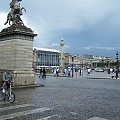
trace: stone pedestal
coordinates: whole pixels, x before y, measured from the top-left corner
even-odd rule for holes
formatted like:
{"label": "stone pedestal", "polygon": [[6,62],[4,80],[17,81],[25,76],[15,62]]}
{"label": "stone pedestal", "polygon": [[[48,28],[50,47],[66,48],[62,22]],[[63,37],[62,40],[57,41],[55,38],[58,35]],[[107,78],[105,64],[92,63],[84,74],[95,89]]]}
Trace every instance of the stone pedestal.
{"label": "stone pedestal", "polygon": [[10,27],[3,29],[0,33],[0,69],[9,69],[13,71],[14,71],[14,85],[28,85],[35,84],[35,78],[34,73],[32,68],[33,56],[33,42],[34,38],[36,35],[31,29],[26,27],[27,26],[21,25],[11,25]]}

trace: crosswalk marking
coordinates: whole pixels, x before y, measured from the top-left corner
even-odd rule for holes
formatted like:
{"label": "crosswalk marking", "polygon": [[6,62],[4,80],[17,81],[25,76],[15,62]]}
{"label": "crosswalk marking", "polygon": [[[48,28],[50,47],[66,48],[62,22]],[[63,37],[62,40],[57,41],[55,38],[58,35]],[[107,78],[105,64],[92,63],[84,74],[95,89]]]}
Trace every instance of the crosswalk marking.
{"label": "crosswalk marking", "polygon": [[27,115],[36,113],[41,112],[48,111],[46,110],[51,110],[53,108],[40,108],[36,109],[30,110],[19,112],[18,112],[11,114],[0,116],[0,120],[12,119],[18,117]]}
{"label": "crosswalk marking", "polygon": [[31,104],[21,104],[23,105],[18,105],[6,107],[0,108],[0,111],[10,110],[20,108],[31,106],[33,105]]}
{"label": "crosswalk marking", "polygon": [[94,117],[89,119],[87,120],[108,120],[108,119],[96,117]]}
{"label": "crosswalk marking", "polygon": [[39,119],[36,120],[48,120],[49,118],[56,117],[61,117],[58,115],[54,115],[46,117]]}
{"label": "crosswalk marking", "polygon": [[[54,108],[50,108],[44,107],[42,108],[38,108],[30,110],[27,110],[19,112],[9,114],[0,116],[0,120],[4,120],[13,119],[17,117],[21,117],[24,116],[25,117],[27,115],[34,114],[35,113],[39,113],[51,110],[52,109]],[[4,107],[0,108],[0,112],[9,110],[13,110],[19,108],[24,108],[29,107],[34,105],[32,104],[18,104],[20,105],[9,104],[12,106]],[[45,117],[38,119],[35,120],[47,120],[51,118],[56,117],[60,118],[60,116],[58,115],[53,115]],[[88,120],[109,120],[107,119],[98,117],[95,117],[87,119]],[[5,102],[0,102],[0,105],[4,104],[8,104],[10,102],[8,101],[3,101]],[[77,115],[77,113],[73,112],[69,112],[73,115]],[[18,101],[16,101],[14,102],[18,103]]]}

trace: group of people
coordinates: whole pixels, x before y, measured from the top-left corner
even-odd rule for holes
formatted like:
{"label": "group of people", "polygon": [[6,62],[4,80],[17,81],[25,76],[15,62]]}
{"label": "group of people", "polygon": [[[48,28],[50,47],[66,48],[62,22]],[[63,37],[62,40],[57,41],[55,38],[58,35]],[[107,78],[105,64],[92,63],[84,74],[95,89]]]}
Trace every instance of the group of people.
{"label": "group of people", "polygon": [[[63,72],[63,75],[67,77],[71,77],[72,75],[72,68],[65,68]],[[60,68],[54,68],[53,71],[54,77],[59,77],[60,70],[58,69]],[[73,69],[74,74],[75,73],[78,73],[79,72],[80,77],[82,73],[82,70],[80,69]]]}
{"label": "group of people", "polygon": [[68,77],[71,77],[71,72],[72,72],[70,68],[65,68],[64,71],[64,75]]}
{"label": "group of people", "polygon": [[60,72],[59,68],[57,68],[53,69],[54,78],[55,77],[59,77],[59,72]]}

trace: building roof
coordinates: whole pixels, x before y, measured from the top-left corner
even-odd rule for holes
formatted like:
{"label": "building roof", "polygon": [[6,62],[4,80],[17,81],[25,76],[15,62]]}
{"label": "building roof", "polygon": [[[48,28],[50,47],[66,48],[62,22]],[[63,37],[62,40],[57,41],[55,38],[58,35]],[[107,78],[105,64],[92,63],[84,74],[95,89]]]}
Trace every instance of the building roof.
{"label": "building roof", "polygon": [[34,49],[38,50],[43,51],[56,52],[60,53],[60,50],[51,49],[45,48],[33,47],[33,51]]}

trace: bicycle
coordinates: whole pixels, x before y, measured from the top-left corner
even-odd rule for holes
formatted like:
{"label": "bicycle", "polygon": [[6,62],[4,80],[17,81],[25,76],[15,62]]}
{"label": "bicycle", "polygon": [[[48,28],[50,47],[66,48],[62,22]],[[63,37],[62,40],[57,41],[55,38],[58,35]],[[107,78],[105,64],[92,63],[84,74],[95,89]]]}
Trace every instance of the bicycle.
{"label": "bicycle", "polygon": [[6,97],[8,99],[10,103],[13,103],[15,100],[15,94],[12,90],[12,86],[11,88],[12,84],[11,86],[12,83],[10,81],[10,88],[7,88],[7,85],[4,89],[2,86],[1,91],[1,100],[6,100]]}

